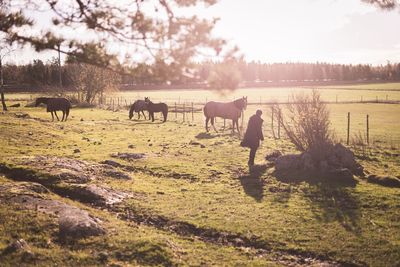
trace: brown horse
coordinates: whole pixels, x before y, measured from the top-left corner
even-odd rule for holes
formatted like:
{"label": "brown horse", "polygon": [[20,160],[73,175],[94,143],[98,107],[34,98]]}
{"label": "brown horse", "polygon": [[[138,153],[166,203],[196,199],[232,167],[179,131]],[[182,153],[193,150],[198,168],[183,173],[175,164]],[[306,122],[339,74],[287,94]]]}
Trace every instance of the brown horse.
{"label": "brown horse", "polygon": [[238,122],[243,110],[245,110],[247,106],[247,97],[242,97],[242,98],[235,100],[231,102],[225,103],[211,101],[206,103],[203,110],[206,118],[206,123],[205,127],[207,132],[209,131],[208,127],[208,123],[211,119],[211,123],[215,131],[217,131],[214,125],[214,117],[220,117],[226,119],[231,119],[233,124],[233,132],[236,124],[238,133],[240,133],[239,129]]}
{"label": "brown horse", "polygon": [[56,112],[57,111],[62,111],[63,115],[61,121],[66,121],[69,115],[69,112],[71,108],[71,104],[69,100],[65,98],[56,98],[40,97],[36,99],[35,107],[42,103],[47,105],[47,112],[51,112],[52,117],[52,121],[54,121],[54,117],[53,112],[59,122],[59,118]]}

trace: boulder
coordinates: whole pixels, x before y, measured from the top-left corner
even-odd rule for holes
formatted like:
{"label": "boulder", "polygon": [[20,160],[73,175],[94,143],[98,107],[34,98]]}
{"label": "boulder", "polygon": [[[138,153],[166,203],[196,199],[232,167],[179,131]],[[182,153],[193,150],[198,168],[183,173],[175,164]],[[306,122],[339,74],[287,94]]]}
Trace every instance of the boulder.
{"label": "boulder", "polygon": [[265,157],[266,160],[274,162],[278,157],[282,156],[282,155],[281,151],[277,150],[276,150],[272,151],[273,152],[267,154]]}
{"label": "boulder", "polygon": [[396,177],[392,176],[384,176],[374,175],[370,175],[366,178],[368,182],[378,184],[383,186],[392,187],[400,187],[400,179]]}
{"label": "boulder", "polygon": [[275,161],[275,167],[277,171],[286,170],[293,170],[300,169],[301,167],[301,154],[287,154],[289,155],[285,155],[278,157]]}
{"label": "boulder", "polygon": [[328,176],[333,179],[340,181],[350,181],[354,180],[352,172],[349,169],[345,168],[340,168],[338,169],[332,169],[327,172]]}
{"label": "boulder", "polygon": [[301,154],[300,161],[301,161],[300,163],[304,171],[314,171],[316,168],[314,161],[310,153],[309,152],[305,152]]}
{"label": "boulder", "polygon": [[76,209],[68,209],[63,211],[60,215],[59,220],[59,235],[62,240],[69,238],[78,239],[87,237],[92,236],[97,236],[105,234],[105,230],[100,226],[100,220],[90,216],[87,212],[82,210]]}
{"label": "boulder", "polygon": [[333,153],[328,159],[330,165],[336,166],[349,169],[353,174],[362,176],[364,174],[362,166],[356,162],[354,154],[351,150],[342,145],[342,144],[339,143],[333,146]]}
{"label": "boulder", "polygon": [[75,185],[70,185],[65,189],[65,193],[69,194],[71,198],[81,200],[79,201],[90,203],[98,206],[111,205],[122,202],[122,201],[130,196],[128,193],[117,191],[107,187],[99,186],[94,184],[86,185],[77,184]]}

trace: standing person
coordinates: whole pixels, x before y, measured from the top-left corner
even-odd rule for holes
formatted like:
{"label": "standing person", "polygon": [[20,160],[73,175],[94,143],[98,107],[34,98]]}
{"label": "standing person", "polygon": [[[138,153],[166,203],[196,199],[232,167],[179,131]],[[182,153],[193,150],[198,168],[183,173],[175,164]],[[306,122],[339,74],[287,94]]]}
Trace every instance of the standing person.
{"label": "standing person", "polygon": [[262,131],[262,127],[263,119],[261,119],[262,111],[258,108],[255,115],[251,116],[249,120],[246,132],[242,141],[240,144],[242,147],[246,147],[250,148],[250,152],[249,159],[248,163],[249,167],[253,166],[256,152],[260,144],[260,140],[264,140],[264,139]]}

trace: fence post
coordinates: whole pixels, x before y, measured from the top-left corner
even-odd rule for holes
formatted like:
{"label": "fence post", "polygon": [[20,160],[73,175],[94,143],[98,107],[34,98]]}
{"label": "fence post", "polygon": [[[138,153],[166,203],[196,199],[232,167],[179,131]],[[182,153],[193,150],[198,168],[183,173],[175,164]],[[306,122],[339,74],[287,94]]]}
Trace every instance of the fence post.
{"label": "fence post", "polygon": [[272,119],[271,124],[271,128],[273,137],[275,140],[274,125],[274,108],[275,107],[271,106],[272,116],[271,114]]}
{"label": "fence post", "polygon": [[281,110],[279,110],[278,115],[278,139],[280,139],[280,131],[281,117]]}
{"label": "fence post", "polygon": [[175,119],[177,119],[177,105],[175,101]]}
{"label": "fence post", "polygon": [[185,101],[183,104],[183,122],[185,122]]}
{"label": "fence post", "polygon": [[114,112],[114,98],[112,98],[112,109]]}
{"label": "fence post", "polygon": [[369,116],[367,113],[366,118],[366,130],[367,144],[369,144]]}
{"label": "fence post", "polygon": [[348,112],[348,116],[346,117],[348,117],[347,130],[347,145],[349,145],[350,128],[350,112]]}
{"label": "fence post", "polygon": [[226,120],[224,117],[224,123],[223,132],[225,130]]}
{"label": "fence post", "polygon": [[193,103],[192,101],[191,105],[192,119],[192,123],[194,120],[194,108]]}
{"label": "fence post", "polygon": [[126,99],[124,99],[125,101],[126,107],[128,107],[128,105]]}

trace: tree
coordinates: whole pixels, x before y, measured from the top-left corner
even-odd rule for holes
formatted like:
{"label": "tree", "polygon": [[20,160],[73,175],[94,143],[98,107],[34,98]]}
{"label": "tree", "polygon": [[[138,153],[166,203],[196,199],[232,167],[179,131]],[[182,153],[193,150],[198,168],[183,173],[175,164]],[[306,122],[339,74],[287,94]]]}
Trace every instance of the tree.
{"label": "tree", "polygon": [[0,43],[0,90],[1,100],[3,111],[7,111],[7,106],[5,102],[4,89],[3,64],[3,59],[10,54],[13,50],[6,44],[2,43],[1,45]]}
{"label": "tree", "polygon": [[116,73],[112,71],[99,67],[87,64],[81,63],[71,63],[66,65],[67,73],[70,80],[72,84],[78,92],[82,98],[78,101],[83,101],[89,104],[92,104],[98,95],[102,95],[103,91],[112,90],[119,84],[120,76]]}
{"label": "tree", "polygon": [[398,0],[361,0],[364,2],[378,6],[379,8],[389,10],[394,9],[400,6],[400,4]]}
{"label": "tree", "polygon": [[[201,5],[207,7],[216,3],[216,0],[169,0],[147,1],[130,0],[124,1],[100,0],[72,0],[68,1],[46,0],[0,0],[2,7],[0,11],[0,32],[4,33],[10,43],[31,44],[38,52],[49,48],[58,51],[60,46],[61,52],[75,57],[78,61],[119,70],[119,63],[115,54],[110,52],[110,44],[123,45],[129,45],[129,51],[125,55],[139,54],[143,56],[143,62],[147,58],[160,58],[169,63],[176,62],[175,67],[180,68],[200,51],[212,50],[219,54],[226,41],[211,36],[211,32],[217,20],[208,20],[199,18],[194,15],[177,15],[178,11],[189,7]],[[44,10],[49,9],[51,13],[51,26],[40,25],[22,11],[21,6],[26,10]],[[84,29],[92,38],[84,38],[61,33],[64,28],[75,29]]]}

